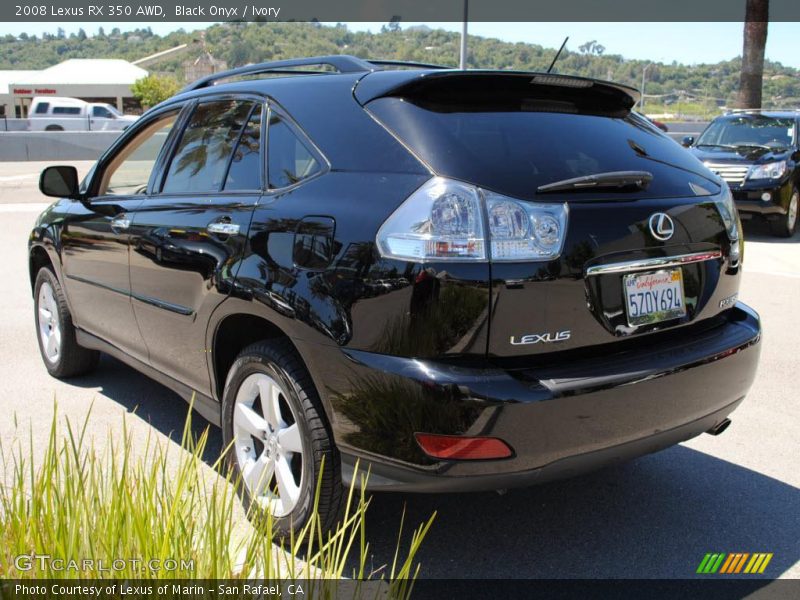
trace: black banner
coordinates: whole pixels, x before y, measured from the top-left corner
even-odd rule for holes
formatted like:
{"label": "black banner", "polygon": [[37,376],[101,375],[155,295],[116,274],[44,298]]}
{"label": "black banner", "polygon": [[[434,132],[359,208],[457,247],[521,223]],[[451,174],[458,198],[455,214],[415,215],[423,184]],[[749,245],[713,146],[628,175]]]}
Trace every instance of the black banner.
{"label": "black banner", "polygon": [[579,598],[583,600],[627,600],[633,598],[644,598],[648,600],[675,599],[731,600],[748,597],[755,600],[794,599],[800,597],[800,580],[738,579],[716,576],[685,580],[632,579],[628,580],[491,580],[481,579],[469,580],[423,579],[413,582],[397,582],[393,585],[380,581],[334,580],[294,580],[290,581],[240,580],[90,580],[71,579],[7,580],[0,582],[0,597],[4,600],[72,600],[76,599],[119,600],[205,600],[274,599],[291,600],[377,598],[403,598],[410,587],[413,599],[460,600],[482,599],[533,598],[540,600]]}
{"label": "black banner", "polygon": [[[4,0],[0,5],[0,21],[37,22],[86,22],[123,21],[140,22],[180,21],[257,21],[386,22],[398,19],[402,22],[459,22],[464,20],[465,0],[199,0],[60,0],[56,2],[29,0]],[[743,20],[746,0],[541,0],[468,0],[468,19],[473,22],[556,22],[560,21],[605,22],[711,22]],[[770,21],[800,21],[800,2],[796,0],[770,0]]]}

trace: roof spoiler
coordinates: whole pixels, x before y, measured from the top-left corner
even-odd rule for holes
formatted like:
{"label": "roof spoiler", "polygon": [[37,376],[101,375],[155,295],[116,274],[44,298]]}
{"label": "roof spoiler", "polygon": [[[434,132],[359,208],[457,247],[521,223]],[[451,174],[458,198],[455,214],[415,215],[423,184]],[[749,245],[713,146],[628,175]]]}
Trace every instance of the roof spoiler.
{"label": "roof spoiler", "polygon": [[457,104],[468,95],[479,97],[499,97],[504,93],[518,97],[529,97],[545,104],[549,101],[556,104],[565,99],[590,98],[603,104],[606,109],[613,108],[630,111],[640,99],[640,92],[634,88],[620,84],[587,78],[556,74],[533,72],[485,70],[441,70],[420,72],[398,71],[387,73],[373,73],[359,81],[355,90],[355,96],[362,105],[380,97],[397,96],[431,101],[444,100]]}

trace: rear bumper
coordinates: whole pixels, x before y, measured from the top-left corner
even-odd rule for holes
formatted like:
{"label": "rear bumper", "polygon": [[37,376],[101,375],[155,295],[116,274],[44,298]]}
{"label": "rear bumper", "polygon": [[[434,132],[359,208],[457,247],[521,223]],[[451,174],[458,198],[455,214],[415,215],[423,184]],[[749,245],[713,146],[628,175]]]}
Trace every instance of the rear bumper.
{"label": "rear bumper", "polygon": [[[370,395],[359,400],[376,404],[334,414],[336,438],[343,456],[343,478],[350,480],[355,462],[360,461],[360,473],[370,467],[370,489],[398,489],[424,492],[493,489],[521,486],[572,475],[665,448],[697,435],[720,423],[743,399],[755,377],[760,349],[761,329],[758,314],[740,303],[726,313],[725,319],[713,327],[671,339],[643,349],[581,359],[559,364],[504,369],[489,365],[465,367],[347,350],[351,366],[348,381],[358,377],[371,380]],[[412,446],[414,430],[433,433],[499,437],[515,450],[510,459],[483,461],[435,461],[424,456],[419,449]],[[376,408],[382,388],[394,391],[388,408]],[[393,427],[381,434],[380,424],[391,421]],[[397,390],[405,390],[408,406],[397,405],[406,401]]]}

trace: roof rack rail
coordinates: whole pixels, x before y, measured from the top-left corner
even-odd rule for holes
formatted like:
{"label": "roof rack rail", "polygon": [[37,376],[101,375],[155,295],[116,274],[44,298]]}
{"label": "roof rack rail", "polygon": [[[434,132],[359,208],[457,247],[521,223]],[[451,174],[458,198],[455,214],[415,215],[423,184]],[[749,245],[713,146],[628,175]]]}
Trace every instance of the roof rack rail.
{"label": "roof rack rail", "polygon": [[372,60],[367,58],[367,62],[380,67],[408,67],[424,69],[452,69],[453,67],[435,64],[410,61],[380,59]]}
{"label": "roof rack rail", "polygon": [[216,73],[198,80],[185,87],[182,92],[192,91],[210,86],[218,81],[236,77],[273,73],[294,74],[320,74],[326,71],[310,71],[292,70],[297,67],[310,66],[326,66],[333,67],[338,73],[368,72],[376,69],[371,63],[362,59],[348,55],[332,55],[275,61],[249,65]]}
{"label": "roof rack rail", "polygon": [[337,73],[347,73],[368,72],[382,69],[388,67],[410,67],[424,69],[449,69],[446,66],[408,61],[392,60],[367,60],[349,55],[330,55],[277,61],[254,64],[219,72],[195,81],[184,88],[181,92],[188,92],[207,87],[219,81],[236,77],[242,77],[250,75],[275,74],[307,75],[329,73],[329,71],[315,70],[298,70],[297,67],[314,66],[325,66],[332,67]]}

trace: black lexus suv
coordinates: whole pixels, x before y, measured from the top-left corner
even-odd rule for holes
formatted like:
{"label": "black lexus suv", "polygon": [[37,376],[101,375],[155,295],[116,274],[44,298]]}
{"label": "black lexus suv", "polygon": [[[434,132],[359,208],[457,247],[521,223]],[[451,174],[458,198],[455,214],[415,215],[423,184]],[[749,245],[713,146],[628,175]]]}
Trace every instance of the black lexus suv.
{"label": "black lexus suv", "polygon": [[41,174],[41,192],[60,198],[39,217],[30,237],[30,270],[38,340],[47,370],[56,377],[78,376],[97,366],[99,350],[118,358],[186,397],[207,420],[220,425],[248,507],[272,514],[282,532],[307,522],[318,477],[322,520],[329,527],[339,516],[343,487],[369,468],[370,489],[430,492],[509,488],[573,474],[668,447],[704,432],[720,433],[753,382],[759,354],[760,324],[757,314],[738,300],[743,242],[729,186],[632,109],[639,93],[622,85],[575,77],[527,72],[467,71],[331,56],[254,65],[211,76],[147,112],[114,143],[79,185],[74,167],[50,167]]}
{"label": "black lexus suv", "polygon": [[711,170],[723,178],[730,186],[738,209],[743,218],[761,217],[767,220],[774,236],[791,237],[796,232],[800,199],[800,112],[742,110],[729,113],[715,119],[695,141],[693,137],[684,137],[683,144]]}

